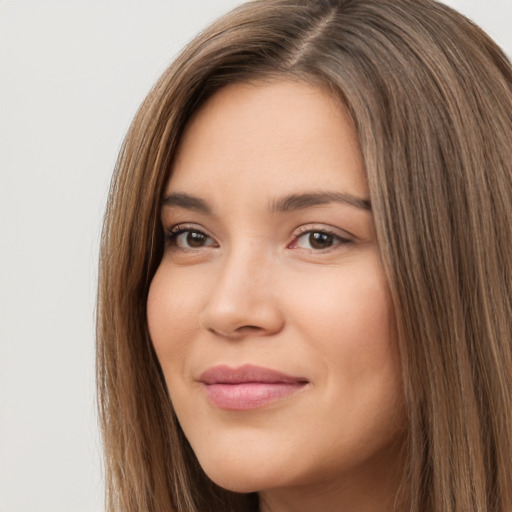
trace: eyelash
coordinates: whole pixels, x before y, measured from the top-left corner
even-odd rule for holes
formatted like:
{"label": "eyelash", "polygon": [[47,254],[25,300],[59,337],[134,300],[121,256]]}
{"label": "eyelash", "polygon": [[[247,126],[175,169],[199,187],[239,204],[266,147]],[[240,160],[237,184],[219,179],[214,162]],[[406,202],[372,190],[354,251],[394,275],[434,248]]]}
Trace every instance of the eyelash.
{"label": "eyelash", "polygon": [[[293,239],[286,247],[313,253],[325,253],[336,249],[337,247],[354,243],[352,239],[346,238],[335,232],[325,228],[314,228],[310,226],[304,226],[299,229],[297,234],[293,235]],[[209,240],[214,241],[208,234],[194,226],[188,225],[179,225],[165,230],[165,243],[173,245],[176,250],[185,251],[196,251],[200,249],[211,247],[218,247],[217,243],[195,247],[179,247],[176,243],[179,236],[185,233],[194,233],[204,237]],[[314,234],[326,235],[333,238],[333,245],[326,248],[314,249],[316,248],[293,247],[300,239],[306,235],[311,235]]]}
{"label": "eyelash", "polygon": [[176,250],[187,251],[194,251],[200,249],[204,247],[210,247],[213,245],[208,245],[195,248],[192,247],[188,248],[180,247],[175,244],[179,236],[185,233],[193,233],[201,235],[208,239],[213,240],[210,236],[203,231],[198,229],[194,226],[186,225],[178,225],[165,231],[165,241],[166,243],[174,246]]}
{"label": "eyelash", "polygon": [[308,226],[304,226],[298,229],[298,233],[294,237],[292,241],[288,246],[289,247],[297,243],[300,239],[306,235],[318,234],[323,235],[327,235],[333,239],[333,245],[326,248],[321,249],[309,248],[298,248],[296,249],[317,253],[324,253],[329,252],[336,249],[337,247],[353,243],[352,239],[344,237],[332,230],[325,228],[316,228]]}

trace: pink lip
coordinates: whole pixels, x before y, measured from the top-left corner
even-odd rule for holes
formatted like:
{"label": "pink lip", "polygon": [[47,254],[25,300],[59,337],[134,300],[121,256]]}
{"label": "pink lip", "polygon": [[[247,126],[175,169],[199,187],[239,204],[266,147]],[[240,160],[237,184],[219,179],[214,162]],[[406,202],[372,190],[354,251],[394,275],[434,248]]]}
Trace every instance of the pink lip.
{"label": "pink lip", "polygon": [[301,389],[309,382],[301,377],[291,376],[271,369],[250,365],[245,365],[238,368],[231,368],[225,365],[213,367],[202,373],[198,380],[203,384],[208,398],[213,405],[220,408],[230,410],[248,410],[260,407],[293,394]]}

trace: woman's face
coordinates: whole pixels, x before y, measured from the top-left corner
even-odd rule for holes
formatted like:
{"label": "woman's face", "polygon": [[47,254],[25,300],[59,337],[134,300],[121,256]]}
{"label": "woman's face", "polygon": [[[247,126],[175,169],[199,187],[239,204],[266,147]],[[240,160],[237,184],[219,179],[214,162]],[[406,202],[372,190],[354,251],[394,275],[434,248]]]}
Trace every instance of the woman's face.
{"label": "woman's face", "polygon": [[321,90],[299,82],[280,82],[230,85],[216,94],[194,117],[184,133],[167,187],[161,216],[167,239],[163,258],[151,285],[148,303],[149,330],[180,424],[206,474],[219,485],[239,492],[266,491],[270,501],[273,492],[330,485],[340,490],[339,482],[349,483],[353,491],[361,484],[369,495],[390,479],[404,427],[403,399],[392,308],[378,250],[363,165],[354,126],[343,105]]}

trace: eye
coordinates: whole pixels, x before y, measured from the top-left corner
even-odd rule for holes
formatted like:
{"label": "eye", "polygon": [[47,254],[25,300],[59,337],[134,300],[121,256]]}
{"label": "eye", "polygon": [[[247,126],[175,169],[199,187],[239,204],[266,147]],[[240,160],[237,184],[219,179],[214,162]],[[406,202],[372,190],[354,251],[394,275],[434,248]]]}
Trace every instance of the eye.
{"label": "eye", "polygon": [[352,241],[328,230],[318,229],[309,229],[297,235],[292,243],[289,247],[292,248],[298,248],[313,251],[323,251],[335,248],[341,245],[345,245],[351,243]]}
{"label": "eye", "polygon": [[205,247],[217,246],[216,244],[210,236],[199,230],[187,227],[177,226],[166,233],[166,238],[170,244],[179,249],[199,249]]}

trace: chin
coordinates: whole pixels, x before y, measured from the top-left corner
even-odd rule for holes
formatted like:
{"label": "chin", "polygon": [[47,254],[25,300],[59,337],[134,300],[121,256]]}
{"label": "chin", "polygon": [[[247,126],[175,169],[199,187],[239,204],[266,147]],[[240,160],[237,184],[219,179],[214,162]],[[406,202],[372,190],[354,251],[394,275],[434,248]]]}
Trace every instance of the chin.
{"label": "chin", "polygon": [[231,467],[224,466],[211,468],[211,467],[202,465],[203,469],[208,477],[217,485],[227,490],[238,493],[248,493],[257,492],[269,487],[268,476],[258,476],[259,471],[255,466],[249,471],[231,466]]}
{"label": "chin", "polygon": [[261,486],[254,483],[250,481],[240,479],[238,475],[231,479],[227,477],[220,479],[216,479],[210,478],[215,484],[224,489],[230,491],[237,493],[244,494],[252,493],[261,491],[266,486]]}
{"label": "chin", "polygon": [[240,450],[229,452],[224,451],[218,454],[209,454],[205,457],[199,457],[199,462],[206,475],[217,485],[227,490],[239,493],[249,493],[280,486],[286,483],[283,478],[289,477],[289,471],[283,468],[284,464],[276,464],[276,458],[262,457],[261,452],[257,454],[248,450],[244,452],[244,456],[240,458]]}

